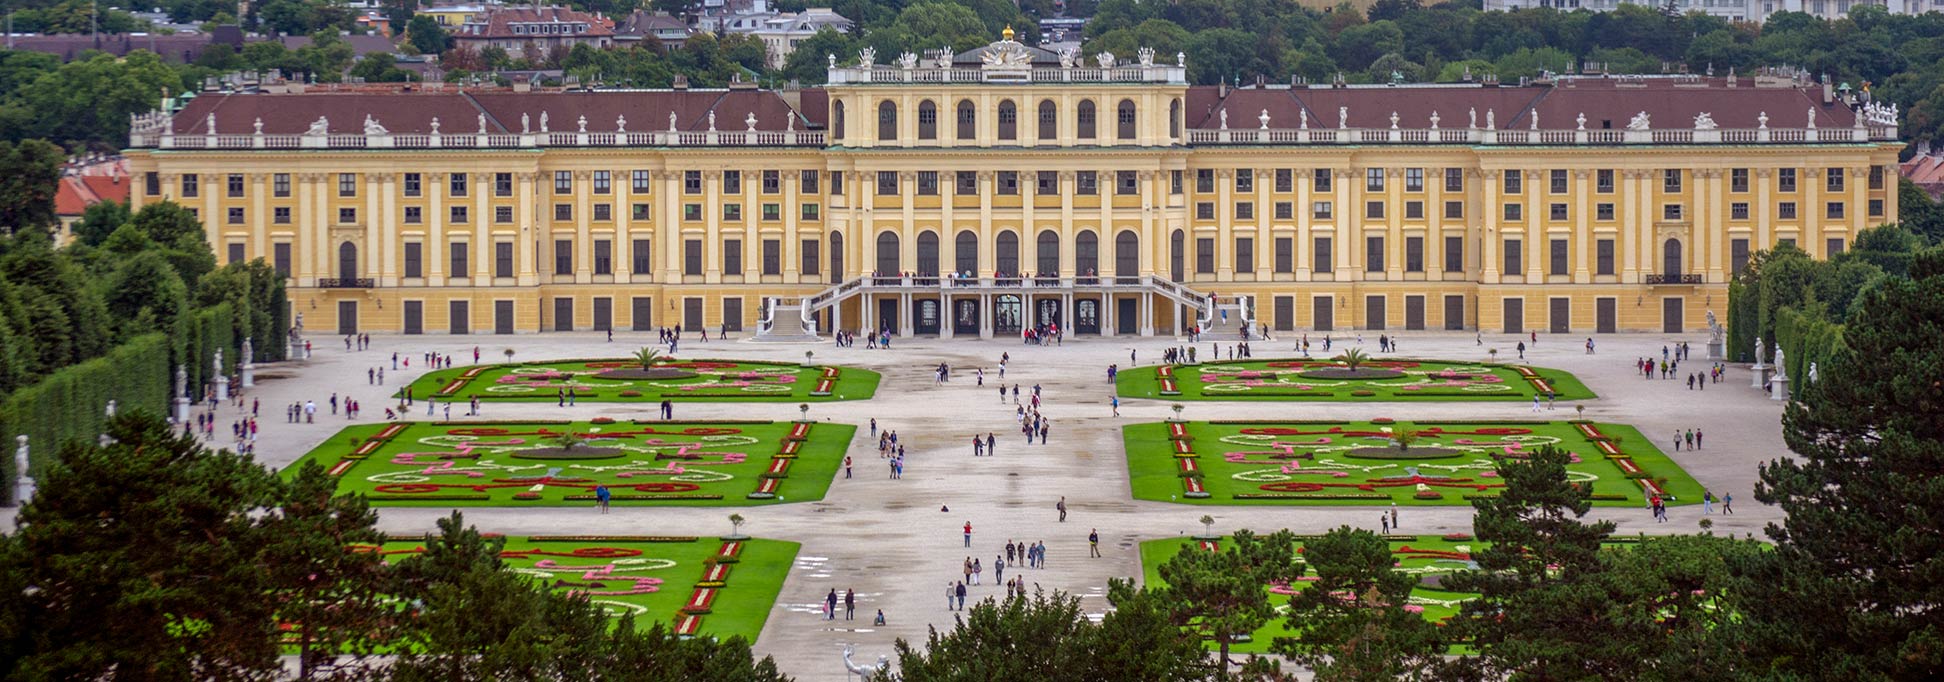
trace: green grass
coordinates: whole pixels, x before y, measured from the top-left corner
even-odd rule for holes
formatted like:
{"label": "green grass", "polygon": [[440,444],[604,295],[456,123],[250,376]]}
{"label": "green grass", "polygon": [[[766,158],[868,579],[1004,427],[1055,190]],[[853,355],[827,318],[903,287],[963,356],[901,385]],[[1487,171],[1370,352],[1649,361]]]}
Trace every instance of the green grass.
{"label": "green grass", "polygon": [[[365,494],[377,506],[594,506],[594,486],[607,485],[616,505],[703,506],[743,506],[819,500],[825,495],[854,433],[855,426],[822,422],[811,424],[805,439],[792,445],[787,439],[798,422],[533,422],[403,423],[356,425],[339,432],[286,469],[286,474],[311,461],[339,475],[339,491]],[[556,438],[566,432],[580,439],[574,450],[560,451]],[[777,480],[771,497],[759,491],[767,477]],[[777,461],[789,462],[781,477],[768,472]]]}
{"label": "green grass", "polygon": [[[1299,376],[1302,372],[1334,365],[1325,357],[1230,361],[1170,366],[1176,391],[1167,391],[1159,374],[1163,366],[1138,367],[1119,372],[1116,383],[1120,397],[1177,400],[1285,400],[1308,401],[1526,401],[1545,396],[1538,383],[1520,370],[1527,370],[1551,387],[1556,401],[1592,399],[1596,395],[1568,371],[1527,366],[1382,357],[1364,363],[1366,367],[1397,369],[1405,373],[1402,377],[1368,380],[1332,380]],[[1467,378],[1438,376],[1448,371]]]}
{"label": "green grass", "polygon": [[[396,394],[447,401],[468,401],[475,397],[488,402],[557,402],[562,388],[572,388],[577,401],[610,402],[814,402],[869,399],[874,395],[882,375],[858,368],[730,360],[664,358],[654,367],[683,369],[696,373],[695,377],[661,380],[600,378],[598,374],[607,369],[635,369],[640,366],[633,358],[477,365],[428,372]],[[838,372],[826,393],[817,391],[827,369]]]}
{"label": "green grass", "polygon": [[[632,612],[641,626],[658,620],[674,627],[680,624],[682,610],[704,576],[704,559],[716,554],[726,542],[715,538],[660,538],[651,542],[640,538],[583,536],[572,541],[510,536],[501,555],[507,566],[559,591],[577,590],[623,592],[653,588],[644,594],[589,595],[590,599],[616,616]],[[800,546],[795,542],[754,539],[744,541],[737,561],[731,564],[709,612],[700,616],[698,635],[726,638],[739,635],[753,642],[761,631]],[[382,545],[391,562],[423,549],[421,540],[394,540]],[[536,566],[541,560],[554,562],[551,571]],[[606,569],[606,575],[589,575]]]}
{"label": "green grass", "polygon": [[[1132,424],[1123,428],[1133,494],[1138,499],[1209,505],[1265,504],[1467,506],[1471,496],[1496,494],[1495,463],[1511,445],[1526,451],[1549,442],[1572,453],[1580,460],[1568,466],[1569,476],[1592,485],[1595,506],[1646,506],[1646,493],[1596,441],[1570,422],[1446,422],[1186,422],[1186,448],[1193,456],[1179,456],[1169,423]],[[1588,423],[1603,439],[1618,437],[1617,452],[1665,490],[1668,505],[1699,504],[1702,486],[1631,426]],[[1411,448],[1421,454],[1400,459],[1376,458],[1350,449],[1385,446],[1384,427],[1396,433],[1440,429],[1445,433],[1421,436]],[[1180,461],[1194,462],[1208,497],[1190,497]],[[1436,499],[1418,499],[1416,486],[1421,483],[1440,496]],[[1420,479],[1409,479],[1405,467],[1418,467]],[[1444,454],[1426,448],[1446,448]],[[1264,489],[1264,484],[1286,489]]]}
{"label": "green grass", "polygon": [[[1421,575],[1446,574],[1467,566],[1466,560],[1418,553],[1404,550],[1465,553],[1479,544],[1468,540],[1447,540],[1439,536],[1410,536],[1392,535],[1387,537],[1401,570]],[[1478,597],[1476,593],[1453,592],[1421,586],[1412,591],[1409,605],[1421,608],[1424,617],[1434,622],[1444,621],[1457,613],[1460,602]],[[1150,587],[1165,586],[1159,575],[1160,564],[1175,556],[1182,547],[1197,544],[1189,538],[1170,538],[1143,542],[1139,546],[1145,585]],[[1248,653],[1265,653],[1275,637],[1292,635],[1284,618],[1279,616],[1253,633],[1251,640],[1237,643],[1230,648],[1235,652]],[[1272,594],[1271,599],[1280,613],[1286,612],[1288,597]],[[1299,580],[1294,586],[1295,590],[1306,589],[1308,582]],[[1219,546],[1226,546],[1230,538],[1226,536],[1217,541]],[[1314,578],[1314,570],[1306,570],[1305,577]]]}

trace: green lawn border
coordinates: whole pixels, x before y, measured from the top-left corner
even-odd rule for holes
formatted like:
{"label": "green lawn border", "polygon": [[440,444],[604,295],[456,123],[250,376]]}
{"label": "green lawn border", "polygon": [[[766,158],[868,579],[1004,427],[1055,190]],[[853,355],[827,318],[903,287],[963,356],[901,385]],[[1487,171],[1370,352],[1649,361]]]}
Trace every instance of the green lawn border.
{"label": "green lawn border", "polygon": [[1300,361],[1307,362],[1328,361],[1325,357],[1295,357],[1261,358],[1172,365],[1179,394],[1163,394],[1158,375],[1161,364],[1123,369],[1117,374],[1116,393],[1123,398],[1195,401],[1237,400],[1241,401],[1408,402],[1450,401],[1455,402],[1491,401],[1530,401],[1536,392],[1533,384],[1522,378],[1521,368],[1531,371],[1551,384],[1558,402],[1594,399],[1598,396],[1574,375],[1564,370],[1513,363],[1471,362],[1430,358],[1373,357],[1376,362],[1406,361],[1411,362],[1487,366],[1497,370],[1514,390],[1505,392],[1477,393],[1454,391],[1373,391],[1371,396],[1324,390],[1302,391],[1291,389],[1270,393],[1261,391],[1204,393],[1199,377],[1204,369],[1243,364]]}
{"label": "green lawn border", "polygon": [[[797,382],[789,393],[763,394],[672,392],[640,391],[640,396],[625,396],[597,393],[577,393],[576,400],[597,403],[658,403],[664,400],[676,402],[825,402],[867,400],[873,397],[882,379],[882,374],[871,370],[839,365],[803,365],[793,362],[720,358],[664,358],[673,362],[720,362],[797,368]],[[465,402],[476,396],[483,402],[549,402],[558,400],[557,394],[541,391],[525,394],[493,394],[473,387],[489,382],[513,368],[526,367],[545,367],[598,362],[633,362],[632,358],[576,358],[467,365],[428,372],[394,393],[393,397],[402,398],[408,389],[416,400],[431,399],[450,402]],[[839,372],[828,393],[816,392],[817,385],[826,368],[836,368]],[[444,391],[451,383],[464,379],[465,383],[449,392]]]}

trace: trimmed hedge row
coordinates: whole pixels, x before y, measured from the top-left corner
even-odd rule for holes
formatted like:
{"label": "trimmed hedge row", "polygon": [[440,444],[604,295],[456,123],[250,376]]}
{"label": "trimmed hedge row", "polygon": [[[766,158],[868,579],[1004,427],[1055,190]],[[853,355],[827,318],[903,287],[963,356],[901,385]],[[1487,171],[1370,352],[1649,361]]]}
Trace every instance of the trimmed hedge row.
{"label": "trimmed hedge row", "polygon": [[141,409],[160,415],[167,414],[171,377],[169,336],[159,333],[140,335],[102,356],[57,370],[36,384],[16,391],[0,405],[0,435],[4,435],[4,457],[0,457],[7,497],[11,498],[15,477],[13,452],[18,434],[30,437],[30,470],[38,472],[51,462],[64,442],[94,442],[106,420],[104,408],[109,400],[117,400],[118,411]]}

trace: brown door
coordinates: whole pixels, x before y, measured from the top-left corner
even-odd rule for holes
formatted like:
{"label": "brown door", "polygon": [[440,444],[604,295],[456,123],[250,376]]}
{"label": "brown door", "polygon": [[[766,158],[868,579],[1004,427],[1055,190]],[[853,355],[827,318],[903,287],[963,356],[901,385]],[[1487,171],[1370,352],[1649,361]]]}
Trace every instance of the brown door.
{"label": "brown door", "polygon": [[1562,334],[1570,332],[1571,302],[1569,298],[1557,297],[1549,299],[1549,332]]}
{"label": "brown door", "polygon": [[1465,297],[1461,295],[1446,295],[1444,299],[1444,330],[1465,330]]}
{"label": "brown door", "polygon": [[1366,297],[1366,311],[1365,328],[1371,330],[1386,330],[1386,297],[1379,295],[1371,295]]}
{"label": "brown door", "polygon": [[1425,330],[1425,296],[1405,296],[1405,329],[1410,330]]}
{"label": "brown door", "polygon": [[1679,333],[1683,332],[1684,299],[1679,297],[1663,298],[1663,333]]}
{"label": "brown door", "polygon": [[1313,298],[1313,319],[1312,328],[1316,331],[1333,331],[1333,320],[1334,298],[1329,296],[1318,296]]}
{"label": "brown door", "polygon": [[1617,333],[1617,298],[1597,298],[1596,303],[1596,333]]}
{"label": "brown door", "polygon": [[1517,298],[1504,299],[1502,316],[1504,325],[1503,332],[1509,334],[1522,334],[1524,329],[1523,316],[1523,299]]}

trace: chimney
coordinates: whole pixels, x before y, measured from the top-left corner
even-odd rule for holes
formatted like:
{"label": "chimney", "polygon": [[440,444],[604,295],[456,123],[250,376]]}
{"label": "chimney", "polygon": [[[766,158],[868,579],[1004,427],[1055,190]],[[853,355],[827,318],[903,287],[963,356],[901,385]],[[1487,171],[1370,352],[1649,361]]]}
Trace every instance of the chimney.
{"label": "chimney", "polygon": [[686,91],[689,87],[688,80],[685,75],[679,74],[674,76],[672,84],[672,89],[679,91]]}
{"label": "chimney", "polygon": [[1225,98],[1228,94],[1228,89],[1229,87],[1226,81],[1218,82],[1218,98]]}
{"label": "chimney", "polygon": [[1833,86],[1826,79],[1822,84],[1822,102],[1827,105],[1834,101],[1834,91]]}

